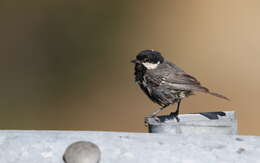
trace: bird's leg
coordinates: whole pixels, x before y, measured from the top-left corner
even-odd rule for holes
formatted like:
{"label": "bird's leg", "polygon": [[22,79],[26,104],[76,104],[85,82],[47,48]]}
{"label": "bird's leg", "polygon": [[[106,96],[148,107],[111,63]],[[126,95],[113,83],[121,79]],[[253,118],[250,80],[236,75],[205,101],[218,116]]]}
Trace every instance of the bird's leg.
{"label": "bird's leg", "polygon": [[158,109],[150,115],[150,117],[154,117],[159,113],[165,108],[169,105],[166,105]]}
{"label": "bird's leg", "polygon": [[174,116],[172,117],[176,118],[177,122],[181,121],[180,120],[178,117],[179,113],[180,103],[181,103],[181,99],[179,99],[177,103],[177,108],[175,112],[171,112],[170,115],[170,116]]}
{"label": "bird's leg", "polygon": [[170,105],[164,105],[164,106],[158,109],[149,116],[147,117],[145,117],[145,122],[146,126],[148,122],[148,118],[153,118],[158,122],[160,122],[160,120],[156,115],[162,111],[162,110],[168,106]]}

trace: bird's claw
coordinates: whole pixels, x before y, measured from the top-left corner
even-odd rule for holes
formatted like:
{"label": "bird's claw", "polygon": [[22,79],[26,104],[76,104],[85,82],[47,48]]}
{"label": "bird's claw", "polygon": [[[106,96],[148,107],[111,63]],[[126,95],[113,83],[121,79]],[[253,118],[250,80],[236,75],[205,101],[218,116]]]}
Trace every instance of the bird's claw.
{"label": "bird's claw", "polygon": [[177,122],[181,121],[180,120],[178,116],[178,113],[176,112],[171,112],[169,116],[173,118],[171,119],[176,119]]}
{"label": "bird's claw", "polygon": [[159,118],[155,115],[150,115],[152,116],[145,117],[144,121],[146,128],[148,126],[149,122],[149,118],[151,118],[155,120],[155,121],[159,123],[160,122],[161,122]]}

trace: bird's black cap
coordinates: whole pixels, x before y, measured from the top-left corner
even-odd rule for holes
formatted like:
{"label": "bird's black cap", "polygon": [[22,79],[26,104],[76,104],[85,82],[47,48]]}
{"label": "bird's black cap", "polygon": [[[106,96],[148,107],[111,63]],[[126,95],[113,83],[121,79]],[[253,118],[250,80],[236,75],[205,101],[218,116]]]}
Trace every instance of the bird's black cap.
{"label": "bird's black cap", "polygon": [[164,59],[161,54],[160,52],[153,50],[145,50],[141,51],[141,52],[137,54],[136,59],[136,60],[131,61],[134,63],[136,63],[141,61],[143,62],[158,63],[158,62],[162,63],[164,60]]}

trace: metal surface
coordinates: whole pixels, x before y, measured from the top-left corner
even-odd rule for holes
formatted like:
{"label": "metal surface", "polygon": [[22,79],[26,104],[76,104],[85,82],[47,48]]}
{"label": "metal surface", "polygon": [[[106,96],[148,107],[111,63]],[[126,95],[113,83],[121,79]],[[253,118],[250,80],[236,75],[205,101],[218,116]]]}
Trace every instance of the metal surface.
{"label": "metal surface", "polygon": [[252,136],[220,135],[184,135],[160,134],[138,133],[103,132],[69,131],[0,131],[0,163],[63,163],[62,156],[66,148],[72,143],[78,141],[90,141],[98,145],[101,151],[101,163],[157,163],[161,162],[168,163],[229,163],[233,162],[237,163],[260,162],[260,137]]}
{"label": "metal surface", "polygon": [[[179,114],[180,122],[177,122],[176,119],[172,119],[172,117],[168,116],[159,116],[160,122],[156,121],[156,119],[154,118],[148,118],[147,123],[148,121],[148,129],[150,133],[160,133],[181,134],[202,134],[223,135],[236,135],[237,133],[237,122],[235,116],[235,112],[233,111],[225,111],[225,116],[221,116],[217,115],[218,119],[209,119],[204,116],[211,113],[212,114],[217,113],[215,112],[192,114]],[[204,114],[206,115],[201,115]]]}

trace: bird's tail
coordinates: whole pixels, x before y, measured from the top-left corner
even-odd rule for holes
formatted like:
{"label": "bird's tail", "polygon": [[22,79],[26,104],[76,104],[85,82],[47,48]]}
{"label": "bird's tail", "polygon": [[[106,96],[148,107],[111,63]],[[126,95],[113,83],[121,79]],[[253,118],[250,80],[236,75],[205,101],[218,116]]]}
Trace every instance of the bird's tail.
{"label": "bird's tail", "polygon": [[223,99],[228,100],[230,101],[231,100],[223,95],[213,92],[206,92],[209,93],[211,95],[218,97]]}
{"label": "bird's tail", "polygon": [[201,91],[202,92],[207,93],[216,97],[217,97],[227,100],[231,100],[229,98],[225,97],[225,96],[218,93],[213,92],[209,92],[211,91],[205,87],[200,86],[197,90],[197,91]]}

